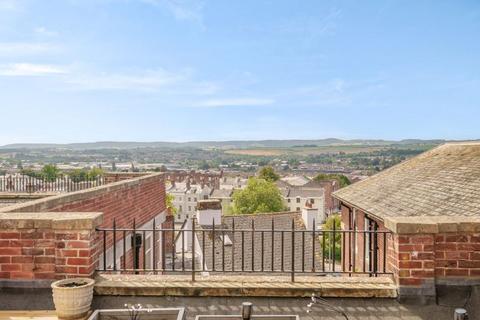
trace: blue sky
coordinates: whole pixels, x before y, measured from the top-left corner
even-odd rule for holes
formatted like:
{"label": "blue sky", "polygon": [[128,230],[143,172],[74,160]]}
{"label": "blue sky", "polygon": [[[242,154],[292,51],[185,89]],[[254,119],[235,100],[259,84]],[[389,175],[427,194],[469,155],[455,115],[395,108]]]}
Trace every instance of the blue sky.
{"label": "blue sky", "polygon": [[315,138],[377,138],[390,139],[421,138],[480,139],[480,1],[464,1],[380,1],[184,0],[17,0],[0,0],[0,144],[19,142],[72,142],[109,140],[138,141],[162,141]]}

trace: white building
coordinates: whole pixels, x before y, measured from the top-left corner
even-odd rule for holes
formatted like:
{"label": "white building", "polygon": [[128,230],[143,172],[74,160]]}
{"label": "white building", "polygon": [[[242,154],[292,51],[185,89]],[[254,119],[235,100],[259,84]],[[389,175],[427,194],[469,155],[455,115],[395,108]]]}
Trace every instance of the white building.
{"label": "white building", "polygon": [[188,182],[183,182],[179,183],[174,183],[166,192],[174,196],[173,204],[176,209],[177,207],[177,213],[175,217],[175,222],[179,223],[183,223],[187,219],[191,218],[195,212],[197,204],[199,200],[204,200],[209,199],[212,189],[207,186],[196,185],[192,185]]}

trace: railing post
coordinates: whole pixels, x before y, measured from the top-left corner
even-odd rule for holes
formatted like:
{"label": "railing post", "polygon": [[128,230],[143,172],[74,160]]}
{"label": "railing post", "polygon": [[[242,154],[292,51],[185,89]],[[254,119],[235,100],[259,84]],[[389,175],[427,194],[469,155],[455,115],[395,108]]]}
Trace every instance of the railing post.
{"label": "railing post", "polygon": [[191,239],[192,247],[192,282],[196,281],[195,280],[195,255],[196,257],[195,248],[195,217],[192,217],[192,241]]}
{"label": "railing post", "polygon": [[215,220],[216,219],[212,218],[212,270],[214,273],[216,269],[215,262]]}
{"label": "railing post", "polygon": [[336,242],[336,224],[334,219],[333,226],[333,230],[331,251],[331,257],[332,267],[332,271],[335,272],[335,266]]}
{"label": "railing post", "polygon": [[133,219],[133,223],[132,242],[132,253],[133,257],[132,264],[133,262],[132,268],[136,274],[136,263],[137,259],[136,242],[136,222],[134,217]]}
{"label": "railing post", "polygon": [[114,217],[113,222],[113,270],[115,271],[117,270],[116,261],[116,220]]}
{"label": "railing post", "polygon": [[291,281],[294,282],[295,280],[295,263],[294,265],[295,259],[295,222],[293,217],[292,219],[291,226],[292,230],[291,241]]}
{"label": "railing post", "polygon": [[156,257],[156,221],[154,216],[152,224],[152,244],[153,248],[152,255],[152,265],[154,273],[155,275],[156,273],[156,268],[157,264]]}
{"label": "railing post", "polygon": [[[315,260],[315,230],[316,226],[315,219],[313,219],[312,234],[312,272],[314,272],[316,271]],[[321,258],[324,259],[324,257]]]}

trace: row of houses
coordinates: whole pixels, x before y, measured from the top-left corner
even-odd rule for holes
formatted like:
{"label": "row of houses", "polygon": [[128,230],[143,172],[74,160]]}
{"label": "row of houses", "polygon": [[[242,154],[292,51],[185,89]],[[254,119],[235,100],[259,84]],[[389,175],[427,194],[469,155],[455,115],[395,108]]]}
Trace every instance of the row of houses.
{"label": "row of houses", "polygon": [[[225,176],[218,178],[210,179],[203,177],[201,181],[195,174],[194,179],[186,175],[181,175],[185,180],[178,182],[179,175],[176,175],[174,180],[168,181],[167,192],[174,196],[173,204],[177,210],[175,221],[180,224],[187,219],[191,218],[196,211],[197,204],[201,200],[213,199],[219,200],[222,206],[222,213],[227,213],[232,203],[232,198],[234,191],[245,188],[247,184],[248,178],[238,176],[232,177]],[[339,209],[338,202],[332,197],[332,193],[340,188],[336,180],[315,181],[303,176],[290,176],[279,179],[276,183],[283,197],[286,209],[292,212],[300,212],[302,208],[308,206],[318,211],[317,220],[320,224],[325,218],[325,217]],[[202,181],[211,181],[214,183],[203,183]]]}

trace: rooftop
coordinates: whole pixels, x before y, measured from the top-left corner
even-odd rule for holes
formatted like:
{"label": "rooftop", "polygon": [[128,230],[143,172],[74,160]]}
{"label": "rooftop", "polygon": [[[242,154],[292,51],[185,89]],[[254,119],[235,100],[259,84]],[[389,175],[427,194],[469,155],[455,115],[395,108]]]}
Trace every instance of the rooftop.
{"label": "rooftop", "polygon": [[[253,237],[251,232],[243,232],[225,232],[226,236],[232,243],[225,245],[220,233],[215,239],[215,270],[232,270],[232,263],[239,273],[242,268],[242,263],[245,270],[252,270],[252,264],[256,271],[272,269],[272,237],[271,232],[256,232]],[[273,224],[276,230],[292,230],[292,220],[295,225],[295,230],[306,230],[301,214],[296,212],[285,212],[281,213],[223,216],[222,225],[215,228],[231,230],[234,220],[236,230],[249,230],[254,224],[255,230],[271,230]],[[276,232],[273,247],[273,257],[274,269],[283,269],[287,270],[291,268],[291,252],[292,245],[291,232]],[[302,270],[302,262],[306,270],[312,267],[313,260],[312,255],[312,233],[306,233],[302,242],[298,233],[294,242],[295,248],[295,270]],[[209,236],[203,237],[198,238],[201,249],[208,253],[212,253],[212,240]],[[316,239],[315,253],[316,257],[315,261],[316,269],[321,271],[322,265],[320,240]],[[213,259],[212,254],[205,254],[205,263],[208,270],[213,270]],[[211,226],[199,226],[198,229],[210,230]],[[282,268],[282,256],[284,263]],[[239,256],[243,254],[243,259]],[[236,254],[236,259],[232,258]]]}
{"label": "rooftop", "polygon": [[391,216],[476,216],[480,215],[480,142],[470,143],[447,143],[381,172],[371,177],[335,192],[334,197],[378,217],[383,218]]}

